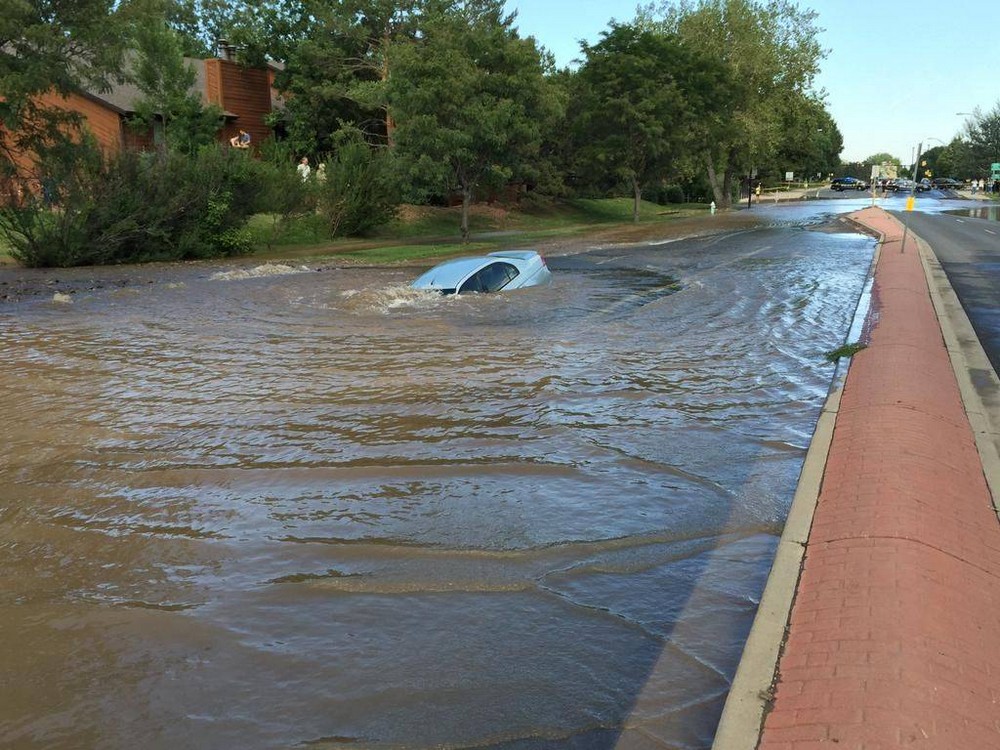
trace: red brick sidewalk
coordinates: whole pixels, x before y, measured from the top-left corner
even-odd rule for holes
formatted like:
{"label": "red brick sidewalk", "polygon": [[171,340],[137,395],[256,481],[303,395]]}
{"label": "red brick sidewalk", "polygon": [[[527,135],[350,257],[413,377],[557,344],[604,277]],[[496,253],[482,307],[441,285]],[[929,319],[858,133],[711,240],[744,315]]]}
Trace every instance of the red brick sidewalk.
{"label": "red brick sidewalk", "polygon": [[869,347],[855,356],[849,369],[778,672],[773,710],[766,716],[759,747],[766,750],[920,747],[944,750],[986,750],[1000,747],[1000,529],[912,235],[902,246],[903,226],[884,211],[872,207],[852,216],[885,236],[875,276]]}

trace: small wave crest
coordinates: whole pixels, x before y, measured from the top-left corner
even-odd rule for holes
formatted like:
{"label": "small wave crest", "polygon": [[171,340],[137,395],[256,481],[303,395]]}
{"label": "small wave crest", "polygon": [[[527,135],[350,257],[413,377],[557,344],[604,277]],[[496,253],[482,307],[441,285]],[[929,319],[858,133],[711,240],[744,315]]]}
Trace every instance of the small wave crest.
{"label": "small wave crest", "polygon": [[347,290],[341,293],[342,298],[349,301],[349,304],[357,309],[379,312],[383,314],[402,309],[429,309],[445,304],[454,299],[454,295],[443,295],[433,290],[415,289],[405,284],[394,284],[385,287],[362,290]]}
{"label": "small wave crest", "polygon": [[209,276],[213,280],[237,280],[275,276],[308,273],[312,270],[305,266],[291,266],[283,264],[264,264],[251,268],[242,268],[217,272]]}

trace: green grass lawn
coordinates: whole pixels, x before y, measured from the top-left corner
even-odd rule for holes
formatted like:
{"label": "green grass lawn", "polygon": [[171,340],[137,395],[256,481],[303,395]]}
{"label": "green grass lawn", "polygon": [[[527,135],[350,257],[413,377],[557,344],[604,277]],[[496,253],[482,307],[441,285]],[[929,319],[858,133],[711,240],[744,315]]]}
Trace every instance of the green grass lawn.
{"label": "green grass lawn", "polygon": [[[463,243],[460,234],[461,207],[429,207],[403,206],[395,220],[365,238],[328,239],[328,229],[319,215],[312,214],[283,221],[276,215],[262,214],[252,217],[248,225],[254,239],[254,257],[269,260],[328,260],[364,264],[395,264],[441,258],[452,255],[482,253],[586,235],[599,229],[632,228],[632,200],[628,198],[608,199],[526,200],[517,208],[483,205],[475,205],[470,215],[470,241]],[[697,204],[665,206],[644,202],[640,206],[640,227],[708,214],[708,206]],[[0,265],[17,265],[5,240],[0,235]]]}
{"label": "green grass lawn", "polygon": [[[493,251],[504,247],[519,246],[556,238],[570,238],[591,231],[596,227],[632,226],[632,200],[627,198],[610,199],[578,199],[559,201],[530,202],[516,209],[477,205],[470,216],[470,242],[462,243],[459,230],[461,211],[460,207],[403,207],[396,220],[363,239],[324,239],[325,228],[318,216],[301,217],[282,224],[274,216],[260,215],[253,218],[250,226],[257,239],[256,257],[279,259],[327,258],[363,263],[400,263],[450,255]],[[640,224],[651,224],[707,214],[707,206],[696,204],[665,206],[644,202],[640,206]]]}
{"label": "green grass lawn", "polygon": [[1,233],[0,235],[0,265],[11,265],[16,264],[16,262],[11,254],[11,247]]}

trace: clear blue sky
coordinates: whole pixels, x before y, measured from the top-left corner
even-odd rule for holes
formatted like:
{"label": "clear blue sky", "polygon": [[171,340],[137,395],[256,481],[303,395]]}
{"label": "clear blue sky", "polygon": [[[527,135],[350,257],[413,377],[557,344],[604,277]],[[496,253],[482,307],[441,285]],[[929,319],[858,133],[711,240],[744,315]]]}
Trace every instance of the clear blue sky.
{"label": "clear blue sky", "polygon": [[[875,153],[887,152],[910,164],[916,145],[922,141],[925,150],[958,135],[966,118],[957,112],[970,112],[977,106],[989,111],[1000,101],[1000,0],[798,0],[799,8],[817,11],[821,45],[829,51],[816,82],[818,88],[826,89],[828,106],[844,137],[843,160],[859,161]],[[507,0],[507,10],[517,11],[517,24],[522,36],[532,36],[554,55],[559,66],[570,65],[579,55],[579,39],[595,43],[612,18],[627,22],[635,18],[636,0]]]}

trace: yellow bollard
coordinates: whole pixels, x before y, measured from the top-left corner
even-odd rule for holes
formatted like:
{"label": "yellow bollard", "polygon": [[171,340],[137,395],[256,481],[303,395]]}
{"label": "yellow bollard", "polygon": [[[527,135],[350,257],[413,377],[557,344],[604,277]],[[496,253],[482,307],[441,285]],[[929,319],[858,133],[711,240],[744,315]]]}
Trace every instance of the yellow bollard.
{"label": "yellow bollard", "polygon": [[915,197],[911,194],[906,201],[906,211],[911,211],[914,209],[915,201]]}

